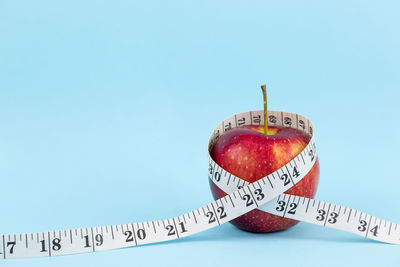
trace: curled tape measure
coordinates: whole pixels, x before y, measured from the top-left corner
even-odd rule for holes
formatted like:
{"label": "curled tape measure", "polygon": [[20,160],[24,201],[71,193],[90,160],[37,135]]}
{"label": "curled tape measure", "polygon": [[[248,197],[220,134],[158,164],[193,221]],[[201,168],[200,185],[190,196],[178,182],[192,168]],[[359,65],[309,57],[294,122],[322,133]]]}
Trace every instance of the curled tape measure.
{"label": "curled tape measure", "polygon": [[[313,133],[313,126],[307,118],[297,114],[273,111],[269,111],[269,116],[273,118],[270,125],[296,128],[310,136],[310,141],[301,153],[284,166],[265,177],[251,184],[222,169],[211,157],[209,152],[209,179],[217,186],[228,194],[228,195],[200,208],[180,216],[164,220],[133,223],[109,226],[84,228],[46,232],[21,234],[10,234],[0,235],[0,257],[5,259],[12,258],[41,257],[100,251],[166,241],[185,237],[220,225],[238,217],[254,209],[259,209],[275,215],[350,232],[368,238],[389,243],[400,244],[400,226],[356,210],[316,200],[283,193],[301,180],[312,168],[316,160],[316,148]],[[222,133],[236,127],[247,125],[262,125],[264,117],[263,110],[242,113],[229,117],[218,125],[210,138],[208,149],[210,151]],[[289,177],[289,182],[282,181],[280,177]],[[295,167],[299,175],[291,176]]]}

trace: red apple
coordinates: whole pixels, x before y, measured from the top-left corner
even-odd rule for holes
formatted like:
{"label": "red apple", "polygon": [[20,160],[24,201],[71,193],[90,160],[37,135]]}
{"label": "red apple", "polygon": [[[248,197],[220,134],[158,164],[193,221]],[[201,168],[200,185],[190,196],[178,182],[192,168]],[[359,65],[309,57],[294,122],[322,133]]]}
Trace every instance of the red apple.
{"label": "red apple", "polygon": [[[299,154],[305,148],[310,138],[302,132],[296,129],[284,127],[274,127],[268,126],[268,134],[263,133],[266,129],[262,126],[246,126],[235,128],[226,132],[218,139],[211,152],[211,155],[215,162],[220,165],[223,169],[248,182],[252,183],[282,167]],[[231,221],[235,226],[243,230],[254,232],[271,232],[286,229],[295,225],[298,221],[270,214],[261,210],[255,209]],[[316,192],[319,179],[319,164],[317,159],[314,165],[308,174],[299,182],[287,191],[285,193],[309,198],[313,198]],[[215,200],[227,195],[210,180],[211,190]]]}

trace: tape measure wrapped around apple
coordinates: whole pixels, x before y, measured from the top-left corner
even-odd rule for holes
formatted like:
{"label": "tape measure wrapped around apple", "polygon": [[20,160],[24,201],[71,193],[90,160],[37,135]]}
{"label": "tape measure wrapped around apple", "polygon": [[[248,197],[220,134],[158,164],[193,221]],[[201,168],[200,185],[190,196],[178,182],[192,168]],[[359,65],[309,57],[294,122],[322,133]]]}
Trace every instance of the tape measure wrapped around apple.
{"label": "tape measure wrapped around apple", "polygon": [[[176,217],[161,220],[106,226],[21,234],[0,234],[0,255],[3,259],[52,256],[100,251],[166,241],[185,237],[230,222],[242,229],[255,232],[269,232],[285,229],[292,226],[298,221],[302,221],[346,231],[372,239],[393,244],[400,244],[400,225],[392,223],[353,209],[312,199],[316,191],[319,177],[319,167],[311,122],[306,118],[298,114],[274,111],[267,111],[265,88],[263,85],[264,99],[264,110],[244,112],[227,118],[218,125],[210,138],[208,148],[208,173],[211,189],[216,200],[210,204]],[[152,200],[150,191],[148,199]]]}
{"label": "tape measure wrapped around apple", "polygon": [[[223,134],[219,137],[219,129],[216,134],[218,139],[211,145],[209,153],[213,160],[223,169],[247,182],[252,183],[272,173],[276,170],[284,166],[299,154],[306,147],[310,140],[312,131],[312,127],[306,124],[308,120],[296,118],[277,112],[270,112],[268,117],[266,85],[261,85],[264,101],[263,121],[261,111],[250,112],[250,117],[235,115],[235,129],[230,122],[222,127]],[[259,209],[255,209],[229,222],[242,230],[263,233],[283,230],[296,225],[299,221],[275,215]],[[304,178],[284,193],[309,198],[314,198],[317,189],[320,171],[318,158],[316,158],[314,165]],[[228,195],[213,180],[209,179],[211,191],[215,200]],[[289,184],[289,176],[283,176],[284,183]],[[295,177],[299,175],[296,167],[291,175]],[[296,212],[292,205],[291,213]]]}
{"label": "tape measure wrapped around apple", "polygon": [[[319,177],[319,164],[313,137],[313,127],[311,122],[306,118],[298,114],[274,111],[267,111],[266,88],[263,84],[264,102],[264,110],[253,111],[237,114],[226,119],[217,126],[213,133],[209,143],[209,182],[214,199],[218,199],[246,186],[268,181],[276,193],[276,186],[288,186],[287,191],[280,189],[282,193],[270,201],[230,221],[235,226],[246,231],[257,232],[271,232],[286,229],[301,221],[350,232],[362,236],[379,241],[396,244],[400,244],[400,225],[392,223],[353,209],[313,199],[318,185]],[[305,162],[307,166],[303,169],[307,174],[299,172],[299,167],[296,163]],[[312,161],[307,165],[307,159]]]}

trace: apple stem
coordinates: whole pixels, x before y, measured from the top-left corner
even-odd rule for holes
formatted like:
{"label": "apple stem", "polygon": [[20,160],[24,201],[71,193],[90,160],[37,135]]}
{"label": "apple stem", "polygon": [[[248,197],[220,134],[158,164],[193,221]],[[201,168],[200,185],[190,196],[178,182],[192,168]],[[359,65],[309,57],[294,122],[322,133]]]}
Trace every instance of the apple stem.
{"label": "apple stem", "polygon": [[268,126],[267,103],[266,86],[264,83],[261,87],[263,93],[264,105],[264,134],[270,135],[269,134],[268,130]]}

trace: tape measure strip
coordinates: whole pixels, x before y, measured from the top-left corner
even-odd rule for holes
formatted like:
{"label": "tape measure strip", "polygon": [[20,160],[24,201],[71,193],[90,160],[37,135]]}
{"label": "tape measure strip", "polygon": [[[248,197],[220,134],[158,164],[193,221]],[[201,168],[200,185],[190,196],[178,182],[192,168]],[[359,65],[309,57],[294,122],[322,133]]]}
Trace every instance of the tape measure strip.
{"label": "tape measure strip", "polygon": [[[282,193],[301,180],[310,170],[315,162],[316,155],[312,124],[305,118],[300,115],[290,113],[269,111],[269,122],[273,125],[297,128],[311,135],[311,139],[304,150],[285,166],[271,174],[251,184],[247,184],[242,180],[225,171],[209,157],[209,173],[214,182],[218,179],[223,182],[228,179],[243,181],[244,186],[240,189],[228,187],[224,188],[230,194],[203,207],[180,216],[164,220],[109,226],[84,228],[37,233],[0,235],[0,257],[5,259],[12,258],[41,257],[100,251],[166,241],[184,237],[212,228],[229,221],[256,208],[265,209],[273,214],[273,209],[276,205],[276,198],[286,198]],[[218,125],[209,141],[209,150],[223,132],[242,125],[255,124],[262,125],[263,117],[263,111],[251,111],[230,117]],[[390,224],[388,236],[382,239],[380,225],[376,228],[377,237],[368,235],[374,229],[375,217],[365,215],[365,219],[366,237],[386,242],[394,243],[398,242],[398,232],[400,227],[394,224]],[[305,212],[301,218],[300,207],[295,219],[314,223],[315,213]],[[278,178],[285,174],[290,177],[290,184],[286,185]],[[291,176],[289,168],[296,167],[300,175],[295,178]],[[298,208],[302,200],[306,203],[306,199],[292,196],[293,200],[298,200]],[[337,211],[334,209],[326,213],[325,225],[331,211]],[[377,219],[381,225],[384,221]],[[356,224],[353,219],[352,227]],[[288,201],[288,204],[297,202]]]}
{"label": "tape measure strip", "polygon": [[[280,195],[257,209],[279,216],[305,222],[349,232],[368,238],[383,242],[395,244],[400,244],[400,225],[389,222],[357,210],[317,200],[288,194],[280,194]],[[232,192],[232,188],[238,189],[237,183],[234,184],[226,179],[222,179],[218,182],[211,179],[219,188],[225,192]],[[238,182],[243,185],[248,185],[248,182],[242,180]]]}

